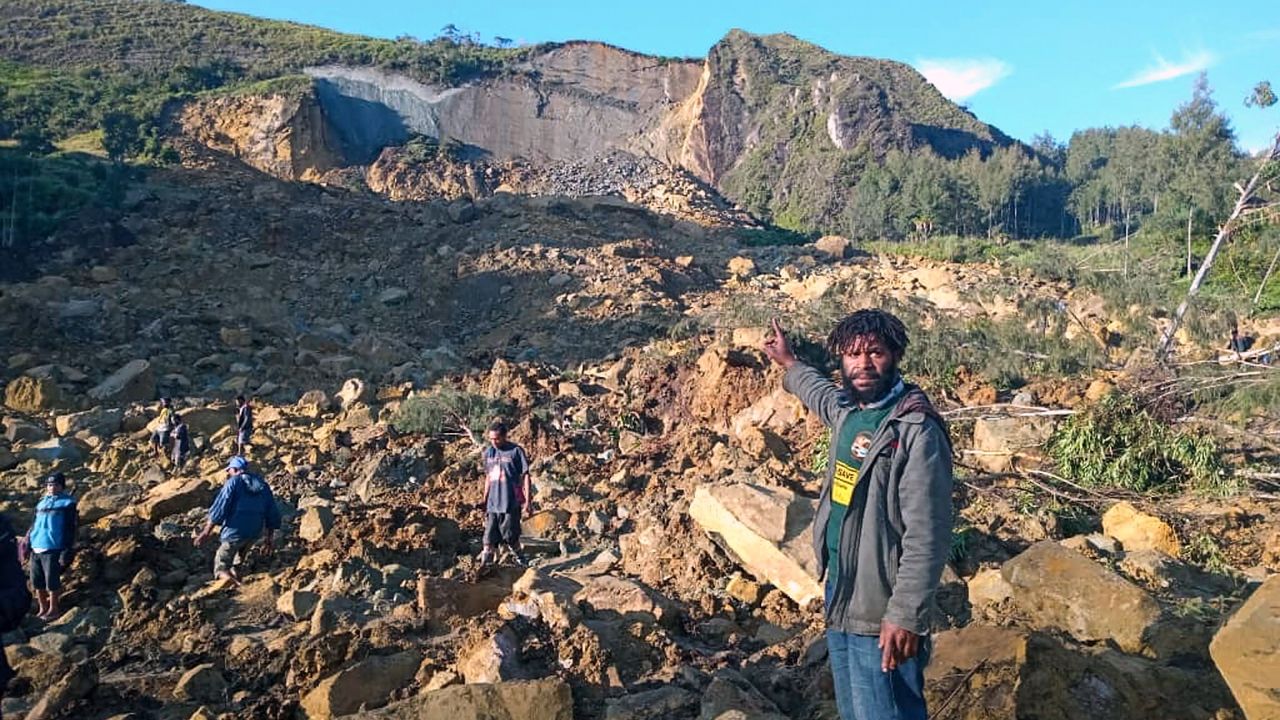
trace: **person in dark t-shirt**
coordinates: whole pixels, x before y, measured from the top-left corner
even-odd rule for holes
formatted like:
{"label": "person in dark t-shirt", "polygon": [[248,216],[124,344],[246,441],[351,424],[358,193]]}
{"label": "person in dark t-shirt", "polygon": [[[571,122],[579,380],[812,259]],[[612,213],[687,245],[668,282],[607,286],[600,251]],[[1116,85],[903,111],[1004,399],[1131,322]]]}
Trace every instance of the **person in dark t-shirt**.
{"label": "person in dark t-shirt", "polygon": [[521,515],[530,514],[532,505],[532,488],[529,459],[523,448],[507,440],[508,429],[504,422],[494,422],[488,430],[489,447],[484,448],[482,459],[483,506],[486,514],[481,565],[488,565],[496,560],[496,546],[503,544],[509,548],[516,563],[522,565],[526,562],[520,552]]}
{"label": "person in dark t-shirt", "polygon": [[174,424],[170,436],[170,440],[172,448],[172,463],[175,471],[180,471],[185,463],[191,451],[191,443],[189,429],[181,415],[174,413]]}
{"label": "person in dark t-shirt", "polygon": [[244,395],[238,395],[235,400],[237,406],[236,417],[236,456],[243,456],[254,429],[253,409]]}

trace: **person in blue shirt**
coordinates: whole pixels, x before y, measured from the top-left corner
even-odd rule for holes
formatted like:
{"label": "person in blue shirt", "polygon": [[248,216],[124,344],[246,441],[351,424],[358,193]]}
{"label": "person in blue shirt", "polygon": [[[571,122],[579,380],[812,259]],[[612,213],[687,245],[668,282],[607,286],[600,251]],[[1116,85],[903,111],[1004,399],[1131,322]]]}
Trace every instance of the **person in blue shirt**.
{"label": "person in blue shirt", "polygon": [[274,551],[274,531],[281,527],[281,517],[271,489],[261,476],[248,472],[248,463],[242,456],[234,456],[226,469],[228,478],[210,508],[205,526],[194,538],[195,545],[200,546],[207,540],[215,526],[221,526],[219,548],[215,554],[214,573],[217,578],[229,581],[237,586],[241,583],[235,567],[242,563],[252,545],[261,537],[267,555]]}
{"label": "person in blue shirt", "polygon": [[45,485],[45,494],[37,504],[34,520],[26,538],[26,543],[31,552],[30,567],[30,580],[36,593],[40,619],[48,620],[60,616],[61,578],[62,570],[69,565],[73,556],[78,519],[78,511],[75,499],[66,490],[66,479],[61,471],[48,476]]}

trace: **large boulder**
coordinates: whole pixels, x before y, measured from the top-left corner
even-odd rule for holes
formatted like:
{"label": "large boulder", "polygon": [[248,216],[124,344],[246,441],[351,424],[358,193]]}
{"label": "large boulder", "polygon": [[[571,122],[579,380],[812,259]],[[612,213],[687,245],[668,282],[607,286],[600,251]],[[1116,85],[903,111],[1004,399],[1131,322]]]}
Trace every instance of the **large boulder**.
{"label": "large boulder", "polygon": [[393,693],[413,680],[423,657],[413,650],[392,655],[369,657],[324,679],[302,698],[301,705],[307,717],[312,720],[326,719],[359,712],[362,708],[374,709],[386,705]]}
{"label": "large boulder", "polygon": [[511,594],[501,605],[510,614],[539,619],[556,629],[567,630],[581,620],[582,613],[574,598],[582,586],[572,578],[548,574],[538,569],[531,568],[522,575],[511,588]]}
{"label": "large boulder", "polygon": [[518,568],[501,567],[482,579],[472,582],[451,578],[445,578],[422,575],[418,578],[416,593],[418,609],[427,618],[434,621],[461,620],[478,616],[496,610],[512,592],[513,585],[519,576]]}
{"label": "large boulder", "polygon": [[1158,517],[1142,512],[1127,501],[1122,501],[1109,508],[1102,516],[1102,526],[1104,534],[1118,540],[1126,553],[1147,550],[1158,550],[1171,557],[1179,557],[1181,553],[1180,541],[1172,527]]}
{"label": "large boulder", "polygon": [[460,685],[432,691],[362,715],[362,717],[374,720],[573,720],[573,699],[569,685],[559,678],[547,678],[542,680]]}
{"label": "large boulder", "polygon": [[692,692],[675,685],[665,685],[658,688],[608,700],[604,720],[659,720],[672,717],[687,717],[692,709],[700,708],[700,697]]}
{"label": "large boulder", "polygon": [[374,399],[374,389],[359,378],[349,378],[343,385],[336,395],[337,400],[341,409],[346,410],[356,403],[371,403]]}
{"label": "large boulder", "polygon": [[635,619],[650,622],[674,623],[678,618],[676,606],[668,599],[635,581],[610,575],[598,575],[587,580],[584,586],[574,595],[574,599],[580,606],[597,616],[614,615],[627,620]]}
{"label": "large boulder", "polygon": [[332,408],[332,402],[325,392],[317,389],[313,389],[303,394],[299,399],[296,405],[298,412],[306,417],[318,418],[323,414],[329,412]]}
{"label": "large boulder", "polygon": [[383,451],[370,456],[355,471],[355,479],[351,482],[350,492],[364,502],[371,502],[384,495],[395,491],[404,486],[413,478],[420,482],[428,475],[432,467],[432,458],[424,455],[407,452],[403,454],[395,454]]}
{"label": "large boulder", "polygon": [[774,585],[802,607],[822,598],[822,589],[817,579],[817,566],[810,541],[810,534],[816,502],[796,495],[787,489],[740,484],[699,486],[688,511],[691,518],[706,532],[724,543],[746,570],[759,580]]}
{"label": "large boulder", "polygon": [[19,412],[34,413],[62,406],[64,401],[58,385],[50,378],[22,375],[9,382],[5,389],[4,403],[6,407]]}
{"label": "large boulder", "polygon": [[467,650],[463,652],[457,663],[457,670],[467,684],[482,683],[492,683],[520,678],[523,670],[519,660],[521,643],[518,635],[509,627],[505,625],[492,635],[482,637]]}
{"label": "large boulder", "polygon": [[1039,463],[1042,457],[1042,449],[1052,435],[1056,425],[1056,419],[1051,416],[1007,416],[1003,417],[979,418],[974,421],[973,438],[973,454],[975,462],[991,472],[1006,472],[1020,465]]}
{"label": "large boulder", "polygon": [[85,444],[75,439],[67,438],[53,438],[42,442],[31,444],[21,451],[18,456],[22,460],[34,460],[43,464],[59,464],[65,466],[78,464],[82,462],[88,457],[89,449]]}
{"label": "large boulder", "polygon": [[98,676],[96,666],[91,661],[82,661],[46,689],[34,706],[25,716],[28,720],[50,720],[54,718],[74,716],[70,711],[70,706],[90,694],[98,686]]}
{"label": "large boulder", "polygon": [[211,406],[181,409],[179,413],[189,428],[192,434],[207,437],[212,437],[221,430],[233,427],[235,422],[235,410],[230,406]]}
{"label": "large boulder", "polygon": [[133,483],[122,482],[93,487],[80,496],[77,503],[80,520],[91,523],[120,511],[131,505],[141,493],[141,487]]}
{"label": "large boulder", "polygon": [[820,238],[813,243],[814,249],[834,259],[843,259],[849,256],[854,248],[852,241],[842,236],[836,235],[827,235]]}
{"label": "large boulder", "polygon": [[1147,633],[1160,618],[1160,609],[1155,600],[1139,587],[1079,553],[1049,539],[1036,544],[1005,564],[1002,569],[1003,578],[1012,586],[1014,602],[1028,616],[1036,628],[1057,628],[1082,641],[1113,641],[1125,652],[1138,653],[1148,644]]}
{"label": "large boulder", "polygon": [[326,506],[314,505],[305,509],[298,525],[298,536],[309,542],[317,542],[323,539],[329,532],[333,526],[335,518],[332,509]]}
{"label": "large boulder", "polygon": [[42,441],[48,439],[49,434],[44,426],[17,417],[4,417],[3,422],[5,438],[10,442],[20,442],[29,443]]}
{"label": "large boulder", "polygon": [[155,375],[150,362],[136,358],[120,368],[88,392],[89,397],[98,402],[105,404],[124,404],[132,402],[144,402],[154,399],[156,392]]}
{"label": "large boulder", "polygon": [[751,718],[753,720],[787,720],[788,716],[782,713],[776,705],[739,672],[728,668],[718,671],[713,679],[702,694],[699,720],[731,720]]}
{"label": "large boulder", "polygon": [[305,590],[288,590],[277,599],[276,607],[279,612],[296,621],[310,617],[321,598],[317,593]]}
{"label": "large boulder", "polygon": [[74,435],[82,431],[87,431],[92,434],[102,437],[110,437],[120,430],[123,417],[123,410],[116,408],[103,408],[99,407],[86,411],[62,415],[55,418],[55,429],[58,435],[63,436]]}
{"label": "large boulder", "polygon": [[156,521],[171,515],[184,513],[190,510],[209,505],[213,500],[216,490],[208,481],[202,478],[191,479],[185,478],[176,478],[160,484],[150,490],[138,510],[139,515],[147,520]]}
{"label": "large boulder", "polygon": [[218,702],[224,700],[228,687],[226,680],[222,673],[212,663],[205,663],[194,667],[184,673],[179,679],[174,688],[174,696],[179,699],[201,702]]}
{"label": "large boulder", "polygon": [[1280,575],[1271,575],[1248,599],[1216,634],[1210,646],[1210,652],[1214,662],[1249,720],[1280,718]]}
{"label": "large boulder", "polygon": [[1203,720],[1233,716],[1231,695],[1221,679],[1199,667],[1178,667],[1100,647],[1080,647],[1038,633],[972,624],[935,635],[931,658],[925,669],[927,702],[940,717],[991,720],[1017,720],[1021,718],[1105,718],[1112,720]]}

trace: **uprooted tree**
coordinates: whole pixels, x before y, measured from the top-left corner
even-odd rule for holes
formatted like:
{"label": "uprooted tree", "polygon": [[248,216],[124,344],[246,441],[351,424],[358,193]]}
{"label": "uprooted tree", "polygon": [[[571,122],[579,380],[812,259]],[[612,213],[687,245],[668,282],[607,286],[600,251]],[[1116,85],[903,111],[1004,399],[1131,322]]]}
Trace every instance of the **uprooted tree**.
{"label": "uprooted tree", "polygon": [[[1192,281],[1186,295],[1179,305],[1163,335],[1157,354],[1160,360],[1167,359],[1171,351],[1174,338],[1191,303],[1203,284],[1220,250],[1236,231],[1250,223],[1280,223],[1280,200],[1277,196],[1277,185],[1280,181],[1280,133],[1278,131],[1269,149],[1261,154],[1253,176],[1245,184],[1235,183],[1238,195],[1230,215],[1219,227],[1213,242]],[[1268,82],[1258,84],[1247,104],[1263,107],[1274,105],[1277,100]],[[1258,290],[1259,297],[1277,262],[1273,260]]]}

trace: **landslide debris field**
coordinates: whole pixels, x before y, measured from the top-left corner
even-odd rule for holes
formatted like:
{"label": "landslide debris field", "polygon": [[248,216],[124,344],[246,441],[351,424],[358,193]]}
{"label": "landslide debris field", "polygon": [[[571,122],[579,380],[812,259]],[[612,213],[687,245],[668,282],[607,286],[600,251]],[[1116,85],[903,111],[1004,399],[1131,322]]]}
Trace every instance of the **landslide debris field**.
{"label": "landslide debris field", "polygon": [[[1258,608],[1280,596],[1280,501],[1245,476],[1269,467],[1273,429],[1263,417],[1200,418],[1196,433],[1217,432],[1223,466],[1192,488],[1190,465],[1156,494],[1079,484],[1062,476],[1049,450],[1057,427],[1169,383],[1141,363],[1161,319],[1111,315],[1101,297],[1012,268],[871,254],[834,235],[809,244],[751,247],[734,226],[707,227],[613,199],[498,196],[474,202],[391,202],[375,195],[277,180],[220,156],[188,150],[187,167],[148,171],[131,185],[111,243],[75,242],[102,230],[89,219],[63,230],[30,280],[0,285],[5,412],[0,464],[3,510],[26,528],[45,473],[67,472],[85,520],[62,617],[44,624],[33,616],[5,640],[17,677],[3,702],[5,717],[322,718],[358,713],[395,718],[835,718],[814,581],[807,533],[826,440],[757,350],[769,315],[782,317],[814,360],[829,323],[854,307],[883,304],[903,314],[914,332],[907,365],[949,414],[959,464],[953,556],[937,598],[941,610],[928,690],[936,718],[1244,718],[1239,702],[1266,702],[1267,669],[1250,652],[1277,631]],[[210,549],[191,546],[233,446],[231,396],[253,396],[259,429],[248,457],[274,487],[286,520],[277,554],[252,559],[240,589],[212,582]],[[539,511],[525,523],[531,567],[478,568],[481,523],[475,444],[465,429],[503,415],[533,459]],[[195,460],[176,474],[145,449],[159,395],[172,396],[194,432]]]}

